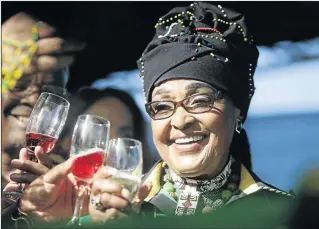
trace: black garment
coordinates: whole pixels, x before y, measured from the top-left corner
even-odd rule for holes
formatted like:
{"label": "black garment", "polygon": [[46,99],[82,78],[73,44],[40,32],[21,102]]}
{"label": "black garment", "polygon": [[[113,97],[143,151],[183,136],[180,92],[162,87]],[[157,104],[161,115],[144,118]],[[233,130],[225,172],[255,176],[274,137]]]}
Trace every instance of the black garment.
{"label": "black garment", "polygon": [[259,53],[251,35],[250,34],[243,15],[229,9],[213,5],[209,3],[200,2],[192,4],[188,7],[181,7],[175,8],[159,19],[159,21],[156,25],[156,34],[143,53],[138,63],[143,83],[145,98],[148,103],[151,99],[151,93],[155,86],[167,80],[174,79],[191,79],[205,82],[217,88],[226,92],[234,102],[235,106],[239,108],[245,120],[250,102],[255,90],[253,81],[253,77],[256,67]]}

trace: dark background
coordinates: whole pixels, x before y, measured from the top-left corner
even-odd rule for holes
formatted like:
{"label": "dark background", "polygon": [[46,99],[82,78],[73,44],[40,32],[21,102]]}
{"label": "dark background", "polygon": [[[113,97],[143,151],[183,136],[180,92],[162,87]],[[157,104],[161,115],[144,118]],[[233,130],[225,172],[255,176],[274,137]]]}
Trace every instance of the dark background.
{"label": "dark background", "polygon": [[[22,11],[28,12],[35,16],[56,26],[60,29],[61,35],[75,37],[88,43],[86,50],[79,55],[75,63],[71,68],[71,77],[68,86],[71,92],[83,85],[88,85],[96,79],[104,77],[108,73],[120,70],[136,69],[136,61],[152,37],[155,30],[154,27],[159,17],[165,14],[172,8],[176,6],[187,6],[192,2],[75,2],[35,2],[2,2],[2,22],[15,13]],[[305,40],[319,36],[319,2],[227,2],[213,1],[214,5],[220,4],[225,7],[229,7],[245,15],[252,34],[253,34],[258,45],[265,45],[270,46],[276,42],[284,40],[297,41]]]}

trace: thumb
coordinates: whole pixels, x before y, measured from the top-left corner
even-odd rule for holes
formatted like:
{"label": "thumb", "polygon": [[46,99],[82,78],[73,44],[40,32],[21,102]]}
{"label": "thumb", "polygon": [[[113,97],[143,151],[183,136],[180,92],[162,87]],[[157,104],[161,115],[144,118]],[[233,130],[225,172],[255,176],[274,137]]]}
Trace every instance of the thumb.
{"label": "thumb", "polygon": [[72,172],[74,165],[74,158],[71,158],[66,161],[56,166],[48,172],[43,176],[43,181],[46,183],[53,184],[57,184],[67,178],[68,174]]}
{"label": "thumb", "polygon": [[150,181],[148,182],[147,182],[141,185],[137,201],[136,200],[137,205],[140,205],[149,194],[151,191],[152,187],[152,183]]}
{"label": "thumb", "polygon": [[42,164],[49,168],[53,167],[52,166],[52,162],[50,158],[48,153],[47,152],[46,154],[41,146],[37,146],[34,151],[35,154],[40,164]]}
{"label": "thumb", "polygon": [[26,148],[22,148],[19,153],[19,159],[22,160],[28,160],[28,152]]}

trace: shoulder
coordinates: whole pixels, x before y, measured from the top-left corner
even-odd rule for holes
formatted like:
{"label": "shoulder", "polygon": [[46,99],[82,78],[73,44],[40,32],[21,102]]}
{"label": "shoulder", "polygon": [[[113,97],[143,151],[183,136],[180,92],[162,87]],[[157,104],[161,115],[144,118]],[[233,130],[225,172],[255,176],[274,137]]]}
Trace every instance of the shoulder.
{"label": "shoulder", "polygon": [[270,185],[266,184],[264,185],[262,185],[261,189],[256,194],[262,195],[266,198],[270,200],[277,201],[292,201],[294,200],[296,196],[295,195],[292,191],[288,192],[282,190]]}

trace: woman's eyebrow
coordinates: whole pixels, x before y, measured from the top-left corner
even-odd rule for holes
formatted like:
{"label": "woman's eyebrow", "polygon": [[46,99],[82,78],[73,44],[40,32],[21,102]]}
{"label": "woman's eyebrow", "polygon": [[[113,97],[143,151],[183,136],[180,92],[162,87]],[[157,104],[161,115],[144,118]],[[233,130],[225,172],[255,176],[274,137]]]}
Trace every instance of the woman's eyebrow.
{"label": "woman's eyebrow", "polygon": [[163,94],[167,94],[171,92],[172,91],[166,88],[161,88],[157,90],[156,91],[153,95],[154,96]]}
{"label": "woman's eyebrow", "polygon": [[211,89],[211,87],[204,83],[196,82],[188,84],[185,88],[187,90],[193,90],[193,91],[198,89],[201,88],[206,88]]}

